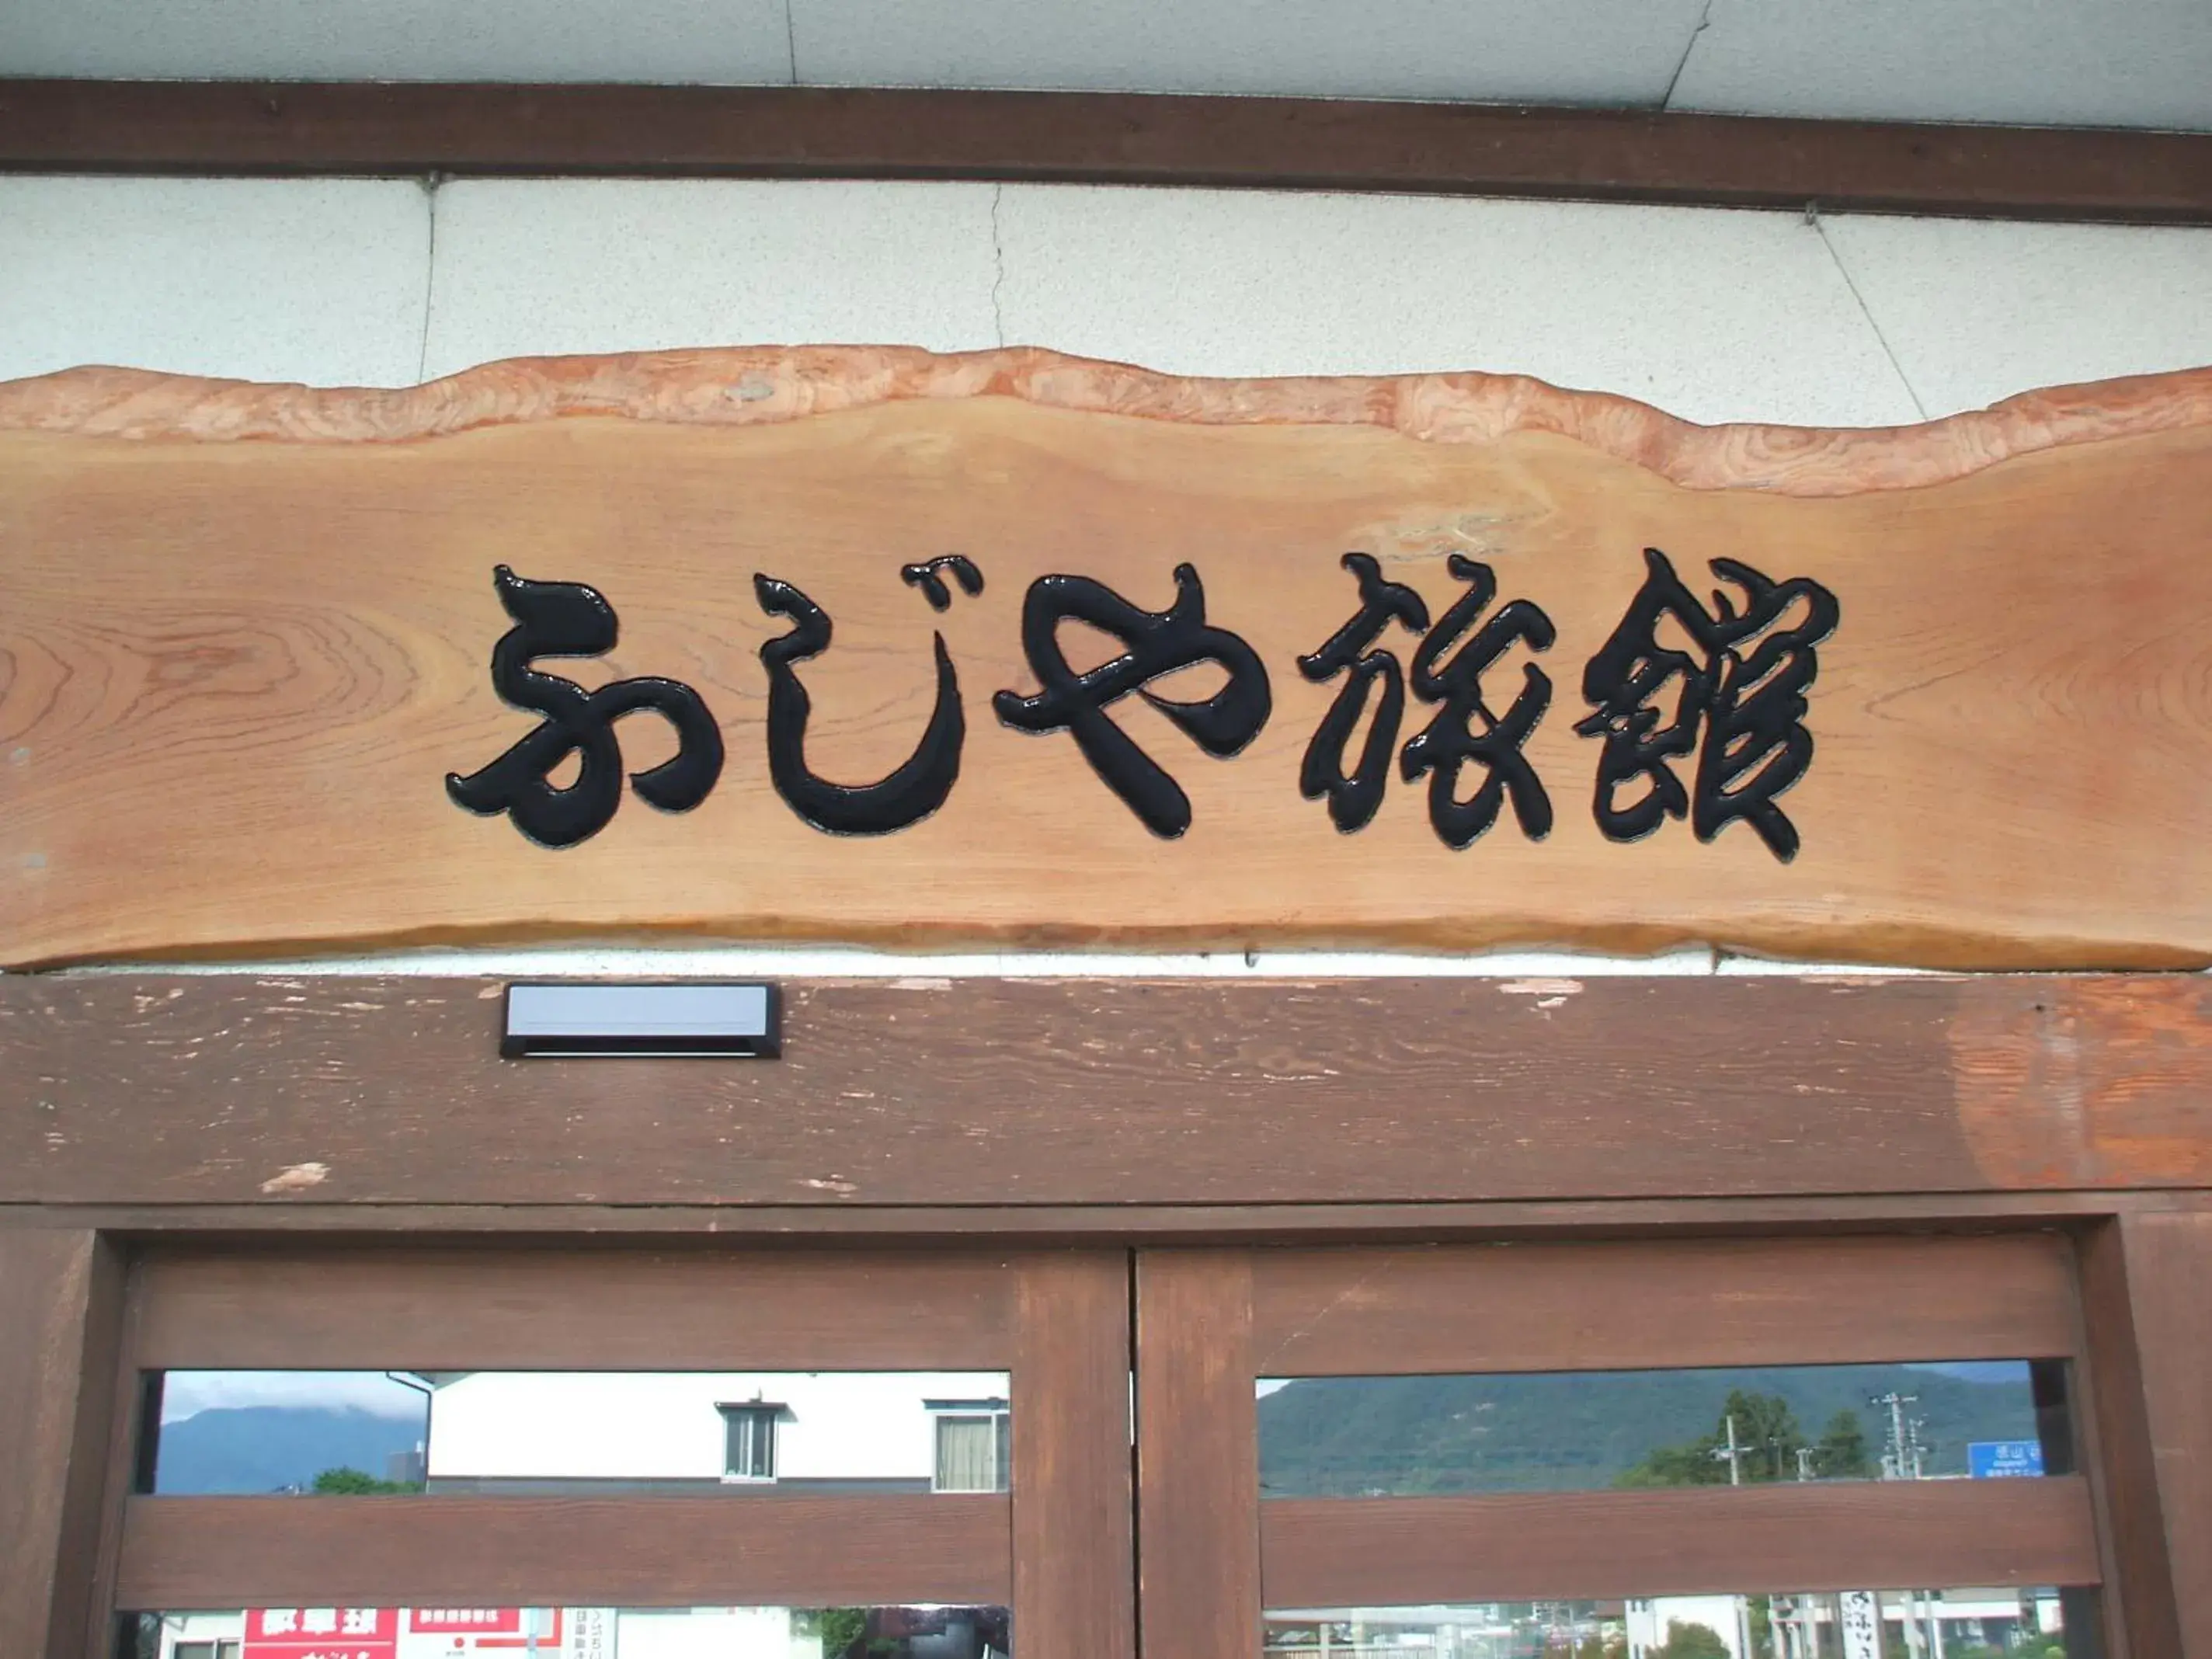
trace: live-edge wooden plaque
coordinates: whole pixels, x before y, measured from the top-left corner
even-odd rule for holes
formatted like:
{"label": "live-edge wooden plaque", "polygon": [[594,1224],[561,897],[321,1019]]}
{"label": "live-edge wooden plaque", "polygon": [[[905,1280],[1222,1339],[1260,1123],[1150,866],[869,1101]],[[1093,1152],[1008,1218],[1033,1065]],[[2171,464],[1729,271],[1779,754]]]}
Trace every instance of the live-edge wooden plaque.
{"label": "live-edge wooden plaque", "polygon": [[1968,966],[2160,966],[2212,959],[2212,369],[2031,394],[1979,413],[1892,431],[1693,427],[1624,399],[1493,375],[1208,382],[1021,349],[945,357],[898,349],[805,347],[503,362],[407,391],[313,390],[88,368],[0,386],[0,960],[8,964],[580,935],[957,945],[1588,946],[1633,952],[1696,939],[1785,956]]}

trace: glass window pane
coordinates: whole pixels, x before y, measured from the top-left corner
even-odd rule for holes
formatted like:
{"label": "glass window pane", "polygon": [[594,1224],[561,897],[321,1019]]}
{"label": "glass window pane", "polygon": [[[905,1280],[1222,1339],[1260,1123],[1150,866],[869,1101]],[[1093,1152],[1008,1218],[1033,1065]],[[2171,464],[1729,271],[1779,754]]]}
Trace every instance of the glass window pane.
{"label": "glass window pane", "polygon": [[957,1605],[824,1608],[757,1607],[673,1608],[512,1607],[363,1608],[331,1607],[128,1614],[119,1651],[133,1659],[1010,1659],[1010,1614],[1006,1608]]}
{"label": "glass window pane", "polygon": [[979,1416],[947,1416],[939,1419],[938,1486],[941,1491],[985,1492],[996,1490],[996,1429],[994,1419]]}
{"label": "glass window pane", "polygon": [[1935,1362],[1912,1364],[1777,1367],[1643,1371],[1261,1379],[1258,1403],[1261,1480],[1264,1497],[1399,1496],[1830,1480],[2033,1477],[2071,1468],[2062,1365],[2055,1361]]}
{"label": "glass window pane", "polygon": [[1264,1616],[1266,1659],[2094,1659],[2096,1597],[2087,1590],[1968,1589],[1941,1590],[1875,1590],[1746,1596],[1711,1595],[1602,1601],[1273,1610]]}
{"label": "glass window pane", "polygon": [[[177,1372],[157,1378],[152,1491],[164,1494],[457,1492],[506,1495],[757,1492],[881,1493],[1005,1490],[1008,1377],[1005,1372],[646,1373],[603,1372]],[[953,1439],[962,1485],[946,1484],[947,1422],[980,1424],[980,1441]]]}

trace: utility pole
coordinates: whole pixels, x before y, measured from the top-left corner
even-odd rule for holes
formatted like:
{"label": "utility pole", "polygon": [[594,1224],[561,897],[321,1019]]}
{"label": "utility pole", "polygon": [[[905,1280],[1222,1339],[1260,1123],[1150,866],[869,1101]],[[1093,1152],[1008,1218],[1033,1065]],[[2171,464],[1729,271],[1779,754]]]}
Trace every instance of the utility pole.
{"label": "utility pole", "polygon": [[[1742,1448],[1739,1443],[1733,1413],[1723,1415],[1725,1447],[1714,1449],[1711,1455],[1716,1461],[1726,1461],[1729,1468],[1729,1484],[1733,1486],[1741,1486]],[[1734,1596],[1737,1630],[1736,1651],[1746,1659],[1752,1659],[1752,1645],[1747,1597]]]}
{"label": "utility pole", "polygon": [[1733,1413],[1726,1413],[1723,1419],[1726,1440],[1725,1448],[1715,1448],[1710,1455],[1717,1461],[1724,1461],[1729,1465],[1730,1477],[1729,1485],[1741,1486],[1741,1468],[1743,1449],[1738,1443]]}
{"label": "utility pole", "polygon": [[[1904,1407],[1917,1403],[1917,1396],[1902,1395],[1893,1390],[1883,1395],[1870,1397],[1869,1404],[1887,1409],[1888,1421],[1886,1448],[1882,1459],[1883,1480],[1917,1480],[1922,1478],[1922,1457],[1917,1437],[1918,1419],[1908,1423]],[[1916,1657],[1926,1652],[1929,1645],[1924,1626],[1935,1621],[1917,1616],[1922,1602],[1918,1592],[1905,1591],[1901,1602],[1902,1629],[1909,1652]]]}
{"label": "utility pole", "polygon": [[1920,1479],[1920,1461],[1916,1424],[1909,1428],[1905,1416],[1904,1407],[1917,1403],[1917,1396],[1901,1395],[1893,1390],[1885,1395],[1870,1397],[1869,1404],[1887,1409],[1889,1419],[1887,1448],[1882,1458],[1884,1480]]}

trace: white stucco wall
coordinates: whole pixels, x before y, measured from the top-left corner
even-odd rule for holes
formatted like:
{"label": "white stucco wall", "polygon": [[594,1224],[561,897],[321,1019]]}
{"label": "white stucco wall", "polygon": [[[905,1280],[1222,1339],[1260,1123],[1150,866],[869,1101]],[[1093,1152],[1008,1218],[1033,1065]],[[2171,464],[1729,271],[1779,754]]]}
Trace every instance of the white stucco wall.
{"label": "white stucco wall", "polygon": [[430,1477],[715,1480],[723,1474],[726,1442],[718,1402],[771,1401],[788,1407],[776,1431],[776,1472],[778,1480],[930,1480],[935,1468],[934,1419],[925,1400],[1007,1398],[1009,1379],[1004,1372],[848,1373],[481,1373],[444,1383],[431,1399],[427,1469]]}

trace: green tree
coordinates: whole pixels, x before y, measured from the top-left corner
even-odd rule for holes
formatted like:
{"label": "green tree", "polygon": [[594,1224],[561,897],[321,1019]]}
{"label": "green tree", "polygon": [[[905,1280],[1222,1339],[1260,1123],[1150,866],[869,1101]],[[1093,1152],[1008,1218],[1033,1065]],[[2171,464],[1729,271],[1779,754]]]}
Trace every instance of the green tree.
{"label": "green tree", "polygon": [[417,1483],[381,1480],[357,1468],[342,1466],[321,1471],[313,1479],[311,1489],[315,1495],[379,1495],[416,1492],[422,1489]]}
{"label": "green tree", "polygon": [[1827,1425],[1815,1449],[1814,1462],[1818,1474],[1826,1478],[1870,1477],[1875,1472],[1863,1430],[1856,1412],[1846,1408],[1838,1412]]}
{"label": "green tree", "polygon": [[1772,1595],[1758,1595],[1747,1599],[1746,1607],[1753,1652],[1774,1651],[1775,1644],[1772,1632]]}
{"label": "green tree", "polygon": [[1742,1478],[1746,1483],[1771,1481],[1796,1476],[1797,1450],[1808,1444],[1788,1403],[1782,1396],[1731,1390],[1711,1432],[1684,1445],[1656,1448],[1616,1480],[1617,1486],[1630,1487],[1730,1484],[1731,1473],[1726,1451],[1731,1419]]}
{"label": "green tree", "polygon": [[839,1659],[863,1644],[867,1633],[867,1609],[857,1607],[820,1608],[800,1617],[800,1635],[818,1638],[823,1659]]}
{"label": "green tree", "polygon": [[1669,1620],[1667,1643],[1651,1651],[1653,1659],[1729,1659],[1729,1647],[1717,1632],[1703,1624]]}

